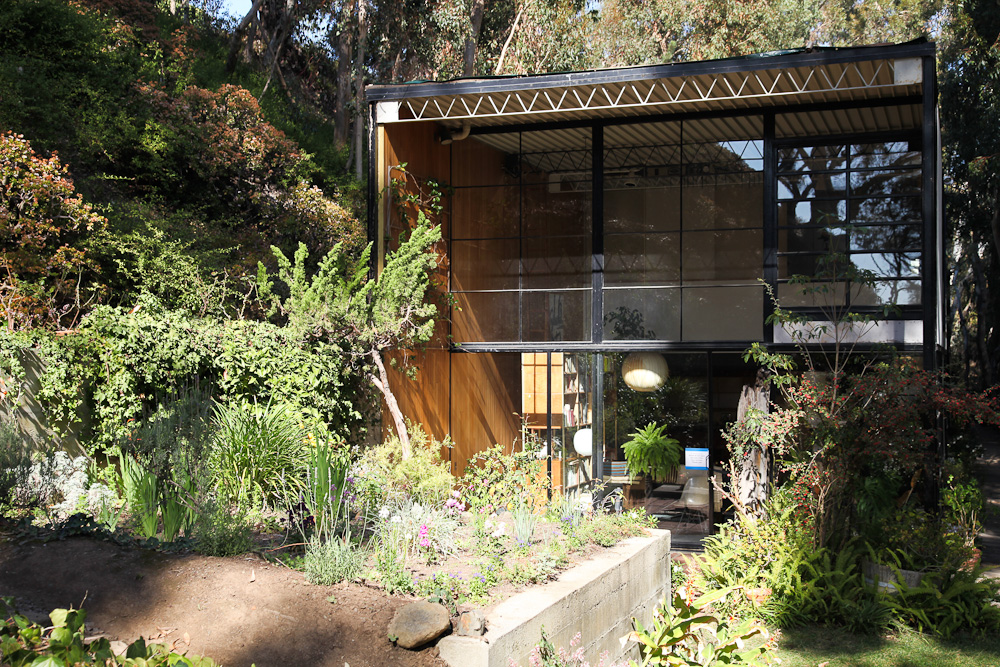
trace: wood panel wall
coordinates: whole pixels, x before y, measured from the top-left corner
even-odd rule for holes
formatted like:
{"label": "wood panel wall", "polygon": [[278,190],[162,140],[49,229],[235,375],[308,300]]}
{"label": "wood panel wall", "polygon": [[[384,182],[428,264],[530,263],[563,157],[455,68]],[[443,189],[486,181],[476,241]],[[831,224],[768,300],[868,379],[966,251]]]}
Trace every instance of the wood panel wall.
{"label": "wood panel wall", "polygon": [[[399,369],[388,369],[390,384],[405,417],[422,425],[427,432],[440,441],[450,433],[450,405],[449,394],[450,378],[448,342],[449,329],[447,308],[442,308],[433,339],[423,351],[396,351],[391,355]],[[380,168],[387,172],[379,175],[380,183],[403,178],[401,172],[392,168],[405,162],[407,171],[419,180],[433,179],[446,183],[450,175],[450,151],[437,140],[435,123],[386,125],[379,134],[381,142],[379,160]],[[432,277],[433,291],[431,297],[441,299],[448,290],[448,216],[443,214],[437,222],[442,226],[443,241],[438,249],[439,260],[437,269]],[[387,222],[390,230],[389,248],[396,244],[401,222],[394,202],[382,191],[379,203],[379,235],[384,239]],[[383,421],[383,435],[393,431],[392,421],[386,417]],[[404,372],[416,369],[412,379]],[[411,182],[407,190],[414,190]],[[410,218],[415,219],[411,211]]]}
{"label": "wood panel wall", "polygon": [[[506,447],[519,446],[521,401],[521,367],[519,354],[479,354],[451,353],[448,346],[451,324],[443,317],[428,348],[417,352],[398,351],[393,356],[401,366],[416,367],[417,373],[412,380],[397,370],[390,370],[390,383],[405,416],[423,425],[424,429],[439,440],[450,433],[455,446],[444,453],[451,460],[452,475],[463,474],[468,458],[498,442]],[[481,182],[500,184],[506,176],[503,171],[503,154],[473,139],[458,142],[450,149],[440,144],[434,123],[386,125],[380,131],[380,183],[401,175],[391,167],[406,162],[409,173],[420,179],[434,179],[444,183]],[[435,282],[438,294],[444,294],[448,288],[450,258],[447,240],[452,220],[447,211],[440,220],[444,237]],[[496,215],[488,198],[475,198],[458,212],[467,224],[477,225],[488,215]],[[401,226],[399,218],[383,196],[380,202],[380,235],[384,235],[385,223],[397,234]],[[500,316],[509,317],[495,312],[470,313],[467,325],[477,328]],[[383,419],[384,432],[392,431],[391,420]]]}

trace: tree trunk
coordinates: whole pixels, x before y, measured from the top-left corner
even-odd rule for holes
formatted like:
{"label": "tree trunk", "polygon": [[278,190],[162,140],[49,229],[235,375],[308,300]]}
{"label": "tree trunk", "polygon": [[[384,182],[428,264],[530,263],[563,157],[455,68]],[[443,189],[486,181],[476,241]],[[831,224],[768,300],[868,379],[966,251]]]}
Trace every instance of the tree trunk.
{"label": "tree trunk", "polygon": [[335,119],[335,140],[339,146],[345,144],[349,141],[350,118],[348,110],[352,78],[353,32],[346,19],[353,11],[353,2],[345,6],[342,16],[346,18],[340,26],[336,39],[337,69],[337,93]]}
{"label": "tree trunk", "polygon": [[377,375],[373,374],[369,377],[374,385],[382,394],[389,412],[392,417],[396,431],[401,443],[403,461],[411,458],[411,446],[404,418],[389,383],[389,379],[379,350],[372,350],[370,354],[378,371]]}
{"label": "tree trunk", "polygon": [[967,254],[973,274],[973,295],[975,299],[976,319],[977,323],[975,333],[980,375],[980,387],[985,388],[993,385],[993,369],[988,346],[987,323],[991,322],[988,286],[982,259],[979,254],[980,244],[975,234],[971,234],[971,251]]}
{"label": "tree trunk", "polygon": [[355,95],[355,108],[356,116],[354,132],[354,153],[355,175],[358,180],[363,179],[364,149],[363,151],[365,126],[364,81],[367,33],[368,29],[368,18],[366,0],[358,0],[357,7],[358,25],[357,72]]}
{"label": "tree trunk", "polygon": [[471,15],[471,32],[464,45],[464,59],[463,76],[470,77],[474,75],[475,55],[476,57],[478,39],[483,18],[485,0],[473,0]]}
{"label": "tree trunk", "polygon": [[[752,449],[745,460],[740,462],[736,496],[747,511],[750,516],[760,516],[766,499],[769,475],[768,454],[762,447],[758,446]],[[751,409],[765,413],[769,412],[769,382],[767,370],[759,369],[753,385],[745,385],[742,390],[737,412],[737,421],[742,423]]]}
{"label": "tree trunk", "polygon": [[244,37],[247,30],[265,0],[255,0],[251,8],[234,31],[226,63],[226,72],[230,74],[235,70],[237,56]]}

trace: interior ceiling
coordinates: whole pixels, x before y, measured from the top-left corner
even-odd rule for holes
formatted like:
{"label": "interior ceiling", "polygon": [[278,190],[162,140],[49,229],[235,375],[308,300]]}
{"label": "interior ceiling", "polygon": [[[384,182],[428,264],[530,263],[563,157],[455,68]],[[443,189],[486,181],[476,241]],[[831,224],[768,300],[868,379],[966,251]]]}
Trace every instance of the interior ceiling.
{"label": "interior ceiling", "polygon": [[[681,145],[718,143],[722,152],[735,152],[748,159],[760,158],[747,143],[763,137],[763,116],[751,115],[649,123],[630,123],[606,126],[604,130],[605,160],[609,167],[623,166],[638,153],[626,150],[636,147],[658,148],[654,164],[678,164],[681,159],[681,150],[667,150]],[[783,138],[833,136],[919,128],[922,121],[922,106],[917,104],[799,112],[777,114],[775,122],[776,137]],[[589,152],[591,145],[591,132],[589,127],[579,127],[519,132],[475,134],[466,140],[479,141],[505,153],[524,155],[526,160],[545,171],[569,171],[590,168]],[[555,156],[554,153],[577,153],[577,155]]]}

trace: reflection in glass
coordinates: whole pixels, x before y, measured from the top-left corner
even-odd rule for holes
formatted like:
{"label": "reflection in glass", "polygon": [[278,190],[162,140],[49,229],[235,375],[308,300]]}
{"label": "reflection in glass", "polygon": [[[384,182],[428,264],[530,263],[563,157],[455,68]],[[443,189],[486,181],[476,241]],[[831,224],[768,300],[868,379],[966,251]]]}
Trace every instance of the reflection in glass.
{"label": "reflection in glass", "polygon": [[519,239],[485,239],[472,241],[453,241],[451,245],[451,287],[453,291],[479,290],[518,290],[519,272]]}
{"label": "reflection in glass", "polygon": [[682,305],[682,339],[689,341],[763,340],[763,319],[764,289],[757,285],[743,287],[688,288],[683,290]]}
{"label": "reflection in glass", "polygon": [[591,236],[573,236],[571,237],[539,237],[522,240],[523,264],[523,289],[589,288],[592,283],[591,260]]}
{"label": "reflection in glass", "polygon": [[682,276],[685,284],[691,281],[708,282],[752,282],[763,276],[763,230],[747,230],[727,232],[690,232],[683,235],[683,263]]}
{"label": "reflection in glass", "polygon": [[518,304],[518,291],[509,292],[460,292],[454,294],[456,301],[452,311],[452,335],[455,342],[505,341],[517,341],[519,321]]}
{"label": "reflection in glass", "polygon": [[609,287],[632,285],[653,286],[676,285],[680,279],[680,234],[616,234],[605,236],[605,285]]}
{"label": "reflection in glass", "polygon": [[451,198],[452,204],[452,239],[515,238],[519,235],[519,219],[520,195],[518,187],[478,187],[455,189]]}
{"label": "reflection in glass", "polygon": [[641,340],[645,339],[668,340],[680,340],[680,290],[674,287],[664,289],[605,289],[603,293],[604,317],[604,335],[606,340]]}
{"label": "reflection in glass", "polygon": [[586,341],[591,339],[591,318],[592,292],[588,289],[553,292],[522,292],[522,340],[533,342],[572,341]]}

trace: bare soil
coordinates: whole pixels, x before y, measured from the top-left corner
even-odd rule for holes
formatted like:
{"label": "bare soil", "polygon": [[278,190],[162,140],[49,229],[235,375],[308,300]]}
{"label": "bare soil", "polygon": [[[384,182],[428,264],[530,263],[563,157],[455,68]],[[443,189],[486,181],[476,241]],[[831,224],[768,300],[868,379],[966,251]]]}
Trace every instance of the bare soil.
{"label": "bare soil", "polygon": [[175,646],[175,650],[208,656],[227,667],[305,665],[344,667],[384,666],[417,667],[443,666],[434,647],[409,652],[388,642],[386,629],[395,611],[412,600],[387,596],[383,591],[359,585],[315,586],[307,583],[300,573],[251,555],[231,558],[214,558],[191,554],[175,555],[119,546],[85,537],[72,537],[63,541],[18,543],[0,536],[0,595],[14,595],[23,614],[43,623],[51,609],[70,606],[87,609],[87,633],[129,643],[139,637]]}

